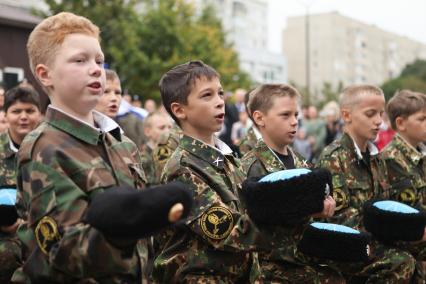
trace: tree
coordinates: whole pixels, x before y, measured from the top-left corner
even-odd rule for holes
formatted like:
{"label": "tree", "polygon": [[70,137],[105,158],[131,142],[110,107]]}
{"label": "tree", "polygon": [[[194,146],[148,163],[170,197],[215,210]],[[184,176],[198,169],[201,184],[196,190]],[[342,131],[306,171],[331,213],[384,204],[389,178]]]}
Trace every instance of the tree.
{"label": "tree", "polygon": [[237,54],[230,45],[226,43],[225,36],[220,22],[210,7],[205,8],[200,15],[196,15],[194,7],[186,0],[163,0],[159,1],[147,0],[111,0],[107,1],[85,0],[45,0],[50,8],[50,13],[54,14],[63,11],[69,11],[87,17],[100,27],[102,40],[101,44],[110,68],[117,70],[124,87],[128,89],[129,93],[142,95],[144,99],[149,98],[159,99],[158,82],[162,75],[173,66],[191,60],[200,59],[215,68],[221,75],[221,80],[224,88],[233,90],[238,87],[250,87],[251,83],[247,74],[240,71]]}
{"label": "tree", "polygon": [[414,91],[426,93],[426,60],[417,60],[411,64],[408,64],[402,71],[400,76],[396,78],[387,81],[381,86],[385,94],[386,100],[388,100],[394,95],[396,91],[404,89],[408,89]]}

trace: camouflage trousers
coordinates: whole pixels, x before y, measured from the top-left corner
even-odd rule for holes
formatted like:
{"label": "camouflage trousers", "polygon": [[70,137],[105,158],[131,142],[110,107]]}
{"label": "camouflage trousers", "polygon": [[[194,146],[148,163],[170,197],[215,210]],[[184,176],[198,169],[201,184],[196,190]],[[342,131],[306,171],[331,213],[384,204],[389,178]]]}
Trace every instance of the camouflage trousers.
{"label": "camouflage trousers", "polygon": [[368,262],[348,262],[346,263],[342,262],[326,261],[326,264],[341,272],[349,282],[347,283],[364,283],[368,284],[375,283],[387,283],[391,284],[396,283],[410,283],[411,280],[414,273],[416,261],[412,255],[400,249],[387,246],[373,240],[370,245],[370,258]]}

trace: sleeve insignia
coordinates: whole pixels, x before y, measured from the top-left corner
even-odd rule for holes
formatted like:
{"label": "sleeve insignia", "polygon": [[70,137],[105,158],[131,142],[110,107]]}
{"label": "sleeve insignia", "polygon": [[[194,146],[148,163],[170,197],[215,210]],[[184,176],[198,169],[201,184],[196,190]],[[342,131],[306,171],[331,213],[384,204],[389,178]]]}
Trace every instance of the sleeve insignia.
{"label": "sleeve insignia", "polygon": [[156,157],[157,160],[159,161],[163,161],[170,158],[171,154],[171,150],[166,146],[168,145],[160,145],[157,150]]}
{"label": "sleeve insignia", "polygon": [[219,240],[224,239],[229,235],[231,231],[234,226],[234,222],[232,214],[230,210],[225,207],[212,207],[200,217],[200,222],[201,228],[204,234],[210,238],[215,240]]}
{"label": "sleeve insignia", "polygon": [[38,223],[35,229],[35,234],[38,246],[44,254],[48,254],[52,246],[56,243],[61,240],[58,230],[57,224],[54,219],[48,216],[44,216]]}
{"label": "sleeve insignia", "polygon": [[407,188],[398,194],[398,201],[409,205],[414,206],[416,201],[416,195],[413,189],[411,188]]}
{"label": "sleeve insignia", "polygon": [[332,194],[334,199],[336,203],[336,206],[335,211],[339,211],[340,210],[347,204],[348,200],[346,195],[341,188],[337,188],[333,189],[333,193]]}

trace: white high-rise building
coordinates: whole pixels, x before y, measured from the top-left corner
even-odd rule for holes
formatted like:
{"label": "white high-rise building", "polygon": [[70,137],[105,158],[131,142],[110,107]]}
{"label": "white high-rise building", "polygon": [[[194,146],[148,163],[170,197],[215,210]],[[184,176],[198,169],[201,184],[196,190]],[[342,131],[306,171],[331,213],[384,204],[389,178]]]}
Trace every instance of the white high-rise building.
{"label": "white high-rise building", "polygon": [[193,0],[196,4],[197,8],[201,9],[205,5],[211,5],[215,8],[217,15],[222,21],[223,27],[227,35],[227,40],[232,43],[238,54],[240,63],[241,69],[248,73],[255,82],[262,83],[282,83],[287,82],[287,63],[284,55],[275,53],[268,51],[268,0]]}
{"label": "white high-rise building", "polygon": [[289,80],[300,86],[306,87],[308,77],[311,94],[313,99],[321,96],[321,91],[325,82],[330,83],[335,89],[341,83],[345,86],[364,83],[380,85],[389,79],[399,76],[406,65],[418,59],[426,59],[426,45],[396,34],[385,31],[373,25],[366,24],[342,15],[336,12],[309,15],[309,77],[307,76],[306,29],[306,16],[288,17],[287,26],[283,34],[283,52],[288,58],[288,72]]}

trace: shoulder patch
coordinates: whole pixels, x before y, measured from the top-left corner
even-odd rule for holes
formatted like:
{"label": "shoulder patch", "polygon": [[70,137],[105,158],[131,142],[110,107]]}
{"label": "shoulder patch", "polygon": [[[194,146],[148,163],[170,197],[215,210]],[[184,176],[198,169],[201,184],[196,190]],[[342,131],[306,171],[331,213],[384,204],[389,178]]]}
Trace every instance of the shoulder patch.
{"label": "shoulder patch", "polygon": [[172,153],[171,149],[166,145],[159,145],[157,148],[157,150],[154,157],[156,160],[161,162],[162,161],[169,159]]}
{"label": "shoulder patch", "polygon": [[338,211],[345,207],[348,203],[348,199],[344,191],[340,188],[334,188],[332,193],[333,197],[336,203],[335,211]]}
{"label": "shoulder patch", "polygon": [[57,224],[55,220],[48,216],[44,216],[38,223],[35,229],[35,234],[38,246],[44,254],[48,254],[52,246],[59,241],[61,238],[59,234]]}
{"label": "shoulder patch", "polygon": [[234,222],[232,214],[230,210],[225,207],[220,206],[216,207],[212,207],[203,214],[200,219],[200,225],[203,232],[206,236],[212,239],[216,240],[220,240],[224,239],[229,236],[233,227],[234,227]]}

